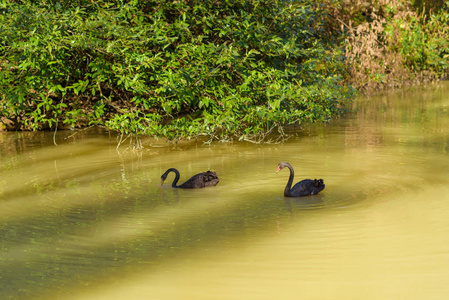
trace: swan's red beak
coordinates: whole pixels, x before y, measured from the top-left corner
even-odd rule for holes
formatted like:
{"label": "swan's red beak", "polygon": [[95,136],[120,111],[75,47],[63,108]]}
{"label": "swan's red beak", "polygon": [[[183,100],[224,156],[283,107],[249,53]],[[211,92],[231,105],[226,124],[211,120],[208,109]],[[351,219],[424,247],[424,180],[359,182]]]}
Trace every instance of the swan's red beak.
{"label": "swan's red beak", "polygon": [[280,166],[278,166],[276,173],[277,174],[280,170]]}
{"label": "swan's red beak", "polygon": [[164,181],[165,180],[161,179],[161,187],[163,185]]}

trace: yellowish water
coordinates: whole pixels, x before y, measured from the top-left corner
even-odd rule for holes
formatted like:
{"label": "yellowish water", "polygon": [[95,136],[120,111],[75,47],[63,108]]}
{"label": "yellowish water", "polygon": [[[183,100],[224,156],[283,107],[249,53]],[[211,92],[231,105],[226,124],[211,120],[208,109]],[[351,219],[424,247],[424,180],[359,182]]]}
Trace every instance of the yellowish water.
{"label": "yellowish water", "polygon": [[[294,137],[280,145],[186,143],[182,145],[165,145],[160,141],[144,141],[145,148],[142,152],[126,149],[126,143],[117,151],[115,138],[96,132],[58,132],[54,140],[53,133],[1,133],[0,140],[0,293],[4,299],[301,299],[446,299],[449,292],[449,84],[445,83],[358,100],[354,105],[357,111],[327,125],[312,126],[306,130],[290,130]],[[295,169],[296,182],[303,178],[323,178],[327,188],[317,196],[289,199],[282,197],[289,171],[275,172],[279,161],[289,161]],[[171,166],[181,171],[181,182],[190,176],[209,169],[217,172],[221,180],[217,187],[198,190],[177,190],[170,187],[173,175],[160,187],[160,175]]]}

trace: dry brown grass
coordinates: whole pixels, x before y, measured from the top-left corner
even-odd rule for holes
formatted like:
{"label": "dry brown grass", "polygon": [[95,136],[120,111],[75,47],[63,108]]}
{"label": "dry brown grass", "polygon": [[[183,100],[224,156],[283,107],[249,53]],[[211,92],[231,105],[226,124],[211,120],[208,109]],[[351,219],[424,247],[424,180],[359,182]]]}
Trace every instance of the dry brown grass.
{"label": "dry brown grass", "polygon": [[[344,46],[349,65],[349,80],[356,89],[368,93],[380,89],[400,87],[405,84],[425,82],[436,78],[435,74],[426,70],[416,70],[412,67],[407,67],[407,59],[401,46],[405,36],[412,34],[412,21],[424,17],[417,14],[413,8],[406,1],[398,0],[379,0],[357,1],[344,0],[340,6],[332,8],[330,13],[338,23],[345,36]],[[447,27],[440,29],[441,33],[428,33],[447,37]]]}
{"label": "dry brown grass", "polygon": [[[376,6],[372,5],[370,11],[365,12],[372,21],[367,21],[356,25],[350,20],[346,26],[346,34],[345,44],[346,52],[350,65],[351,81],[357,89],[367,92],[383,88],[392,88],[401,86],[404,82],[409,81],[414,75],[404,67],[404,59],[400,53],[394,50],[392,46],[399,42],[399,35],[396,27],[392,35],[386,36],[385,31],[386,18]],[[409,17],[412,12],[400,11],[392,17],[401,21],[400,24],[406,24],[405,19]],[[389,4],[398,7],[397,1],[393,1]],[[386,3],[379,3],[381,6]]]}

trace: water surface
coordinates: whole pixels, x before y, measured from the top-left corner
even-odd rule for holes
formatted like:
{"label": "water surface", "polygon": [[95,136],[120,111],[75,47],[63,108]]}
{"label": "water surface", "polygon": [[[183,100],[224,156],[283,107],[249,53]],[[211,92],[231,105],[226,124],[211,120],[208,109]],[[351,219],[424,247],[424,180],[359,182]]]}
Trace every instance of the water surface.
{"label": "water surface", "polygon": [[[45,133],[0,133],[0,293],[4,299],[335,299],[445,299],[449,292],[449,83],[444,83],[359,99],[353,104],[357,111],[327,125],[317,125],[304,129],[291,128],[293,137],[283,144],[219,143],[208,145],[192,142],[168,146],[161,141],[143,140],[144,151],[132,150],[126,141],[118,150],[115,136],[93,131]],[[288,178],[288,169],[275,174],[279,161],[287,161],[295,167],[296,182],[303,178],[323,178],[327,188],[317,196],[294,199],[283,198],[283,190]],[[181,181],[196,173],[208,170],[216,171],[222,179],[217,187],[198,190],[177,190],[170,187],[173,175],[160,187],[160,175],[171,166],[181,171]]]}

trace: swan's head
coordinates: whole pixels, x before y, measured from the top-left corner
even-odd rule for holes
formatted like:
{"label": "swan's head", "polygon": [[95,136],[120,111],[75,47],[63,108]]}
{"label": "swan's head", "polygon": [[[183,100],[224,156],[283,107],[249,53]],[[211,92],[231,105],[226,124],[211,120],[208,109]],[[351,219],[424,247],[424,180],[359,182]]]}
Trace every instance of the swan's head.
{"label": "swan's head", "polygon": [[167,177],[168,174],[163,174],[161,177],[161,186],[162,186]]}
{"label": "swan's head", "polygon": [[286,162],[280,162],[278,165],[278,167],[276,173],[277,173],[282,170],[282,169],[288,165],[290,165]]}

